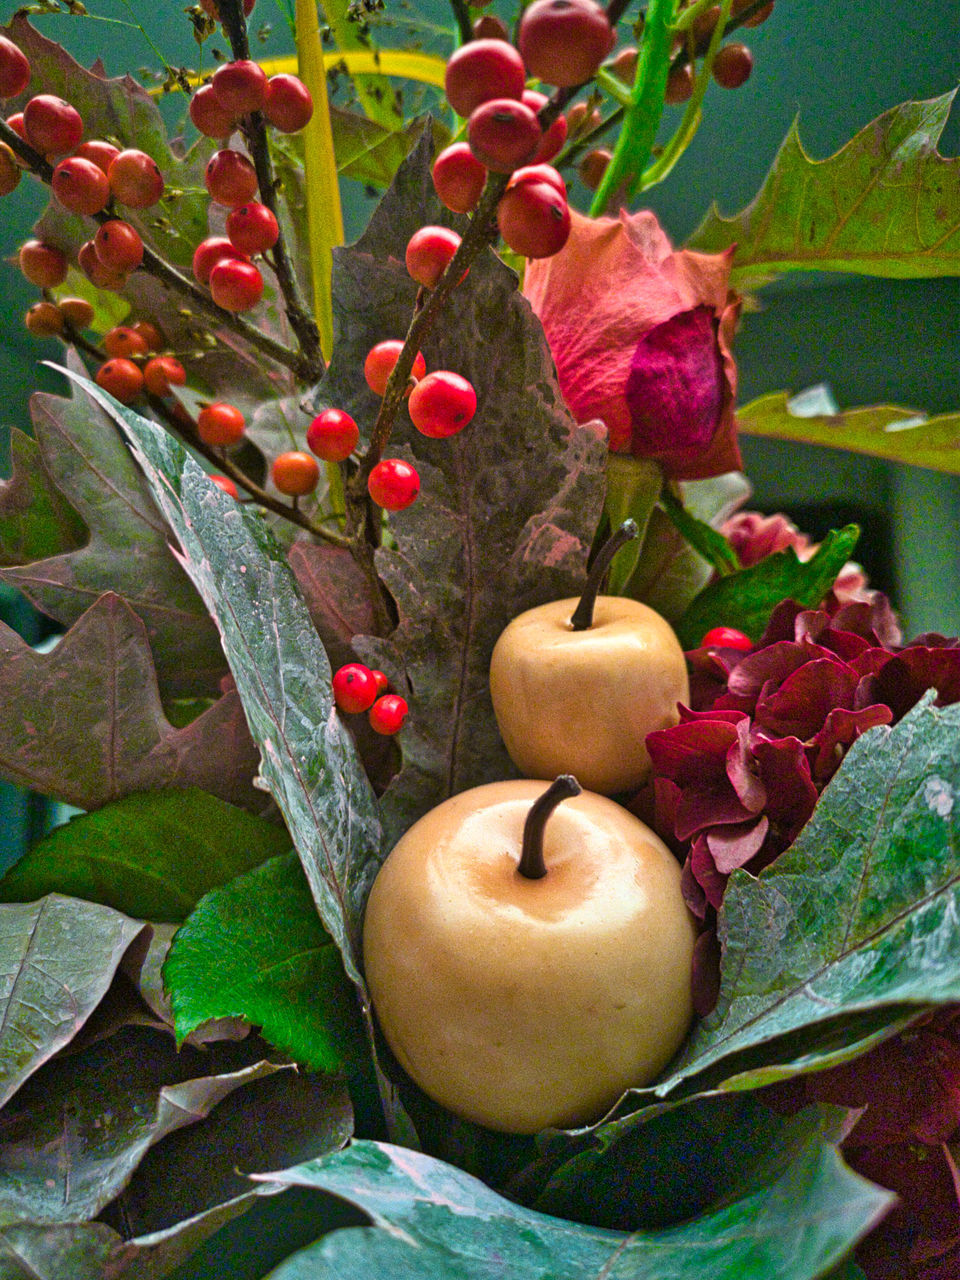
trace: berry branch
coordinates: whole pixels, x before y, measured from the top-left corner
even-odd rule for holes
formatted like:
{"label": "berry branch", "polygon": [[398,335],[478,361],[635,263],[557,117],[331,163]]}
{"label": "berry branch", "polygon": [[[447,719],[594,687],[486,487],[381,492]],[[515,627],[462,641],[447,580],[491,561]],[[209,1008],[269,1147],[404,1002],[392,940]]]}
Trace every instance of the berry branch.
{"label": "berry branch", "polygon": [[472,23],[469,8],[466,0],[450,0],[451,6],[457,25],[461,44],[466,44],[474,38]]}
{"label": "berry branch", "polygon": [[[262,332],[235,314],[219,306],[196,284],[145,245],[141,267],[172,289],[187,296],[196,308],[221,327],[229,329],[274,361],[290,370],[301,380],[308,382],[313,378],[313,367],[301,353],[295,352]],[[36,151],[14,130],[0,118],[0,139],[27,163],[29,169],[47,185],[52,185],[53,168],[42,154]],[[111,220],[115,215],[107,209],[89,216],[101,224]]]}
{"label": "berry branch", "polygon": [[[272,251],[272,264],[284,301],[287,318],[299,344],[307,369],[306,380],[313,383],[320,379],[326,367],[321,351],[319,328],[303,297],[286,244],[276,198],[277,184],[263,113],[255,110],[245,117],[242,131],[256,171],[261,201],[278,220],[279,234]],[[218,0],[218,11],[235,60],[250,59],[249,43],[242,0]]]}

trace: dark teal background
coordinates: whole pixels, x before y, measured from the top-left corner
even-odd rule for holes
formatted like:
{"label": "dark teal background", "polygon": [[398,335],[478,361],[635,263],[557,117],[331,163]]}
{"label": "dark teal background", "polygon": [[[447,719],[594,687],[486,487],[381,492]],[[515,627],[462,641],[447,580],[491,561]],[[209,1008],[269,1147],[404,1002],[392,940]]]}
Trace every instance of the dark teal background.
{"label": "dark teal background", "polygon": [[[881,112],[912,97],[934,97],[955,87],[960,63],[960,4],[955,0],[923,0],[908,4],[877,0],[777,0],[771,20],[748,36],[757,61],[752,79],[736,93],[710,87],[703,127],[667,183],[647,195],[668,231],[678,242],[695,227],[714,198],[726,214],[740,209],[754,194],[795,116],[809,154],[822,159]],[[765,392],[828,382],[841,406],[890,400],[934,413],[960,409],[960,286],[956,280],[886,281],[852,277],[792,276],[761,292],[762,310],[745,317],[737,343],[743,401]],[[745,467],[756,488],[755,504],[770,511],[784,506],[811,523],[859,516],[865,523],[864,556],[885,572],[909,633],[930,629],[960,633],[960,479],[823,450],[745,439]],[[180,1273],[180,1280],[228,1276],[233,1280],[250,1280],[317,1229],[310,1196],[267,1203]],[[28,393],[40,385],[57,388],[54,377],[38,369],[38,359],[57,353],[56,344],[37,345],[15,319],[36,297],[14,269],[2,268],[5,323],[0,338],[4,425],[26,424]],[[148,44],[135,31],[93,20],[47,14],[36,19],[45,33],[65,43],[82,62],[101,56],[111,74],[157,64]],[[180,1],[132,2],[136,12],[171,61],[195,65],[195,47]],[[0,861],[13,855],[43,819],[22,794],[5,787],[0,795]],[[41,191],[27,183],[0,204],[0,250],[5,259],[14,253],[42,199]],[[289,51],[285,19],[273,0],[259,0],[255,18],[275,26],[263,53]],[[351,235],[360,231],[368,207],[359,188],[348,192],[347,218]],[[4,615],[34,639],[36,620],[7,596]],[[88,0],[96,13],[127,21],[130,14],[118,0]],[[960,132],[955,109],[942,150],[955,156]],[[427,16],[445,23],[447,11],[431,3]],[[3,0],[0,16],[7,21],[17,6]],[[167,104],[173,117],[183,102]]]}

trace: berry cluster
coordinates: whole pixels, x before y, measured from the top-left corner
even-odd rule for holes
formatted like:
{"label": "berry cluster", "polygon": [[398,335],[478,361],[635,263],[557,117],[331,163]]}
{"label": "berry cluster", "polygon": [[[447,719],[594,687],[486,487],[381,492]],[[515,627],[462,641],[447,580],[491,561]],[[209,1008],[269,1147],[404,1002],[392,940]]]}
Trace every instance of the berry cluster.
{"label": "berry cluster", "polygon": [[360,663],[350,663],[343,666],[334,674],[332,682],[335,704],[341,712],[349,714],[367,713],[369,724],[380,735],[390,736],[398,732],[403,726],[408,714],[408,703],[400,695],[389,692],[389,682],[387,676],[381,671],[370,668]]}

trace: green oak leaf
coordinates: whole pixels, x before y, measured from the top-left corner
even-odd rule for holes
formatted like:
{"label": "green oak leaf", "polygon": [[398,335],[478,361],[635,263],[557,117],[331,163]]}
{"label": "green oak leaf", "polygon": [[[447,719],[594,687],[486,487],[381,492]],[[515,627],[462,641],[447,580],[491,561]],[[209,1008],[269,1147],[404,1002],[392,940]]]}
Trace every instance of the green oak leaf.
{"label": "green oak leaf", "polygon": [[206,893],[291,847],[285,830],[196,788],[132,793],[91,813],[77,816],[47,835],[0,882],[0,901],[24,902],[54,891],[108,905],[131,916],[161,922],[183,921]]}
{"label": "green oak leaf", "polygon": [[797,125],[792,126],[758,195],[740,214],[726,219],[714,207],[686,245],[703,252],[718,252],[736,244],[732,280],[740,288],[755,287],[783,272],[798,270],[841,271],[896,278],[950,276],[960,274],[960,159],[940,156],[936,146],[951,112],[954,90],[938,98],[896,106],[866,126],[835,155],[820,161],[811,160],[802,146]]}
{"label": "green oak leaf", "polygon": [[827,593],[855,547],[859,534],[858,527],[852,525],[830,532],[810,559],[801,561],[792,547],[769,555],[755,565],[714,580],[695,597],[675,626],[684,649],[696,649],[707,630],[720,625],[736,627],[755,640],[759,639],[777,605],[785,599],[791,599],[808,608],[818,605]]}
{"label": "green oak leaf", "polygon": [[886,1209],[891,1197],[848,1170],[814,1125],[797,1125],[790,1140],[781,1132],[781,1160],[768,1184],[752,1188],[686,1223],[661,1231],[624,1233],[598,1229],[531,1211],[499,1196],[482,1183],[450,1165],[404,1149],[367,1141],[353,1143],[344,1152],[266,1177],[282,1185],[310,1186],[339,1196],[368,1214],[372,1227],[332,1233],[288,1260],[272,1273],[272,1280],[325,1280],[348,1275],[354,1280],[374,1280],[386,1275],[422,1280],[490,1280],[508,1274],[515,1280],[581,1280],[585,1276],[608,1276],[613,1280],[774,1280],[812,1280],[841,1259]]}
{"label": "green oak leaf", "polygon": [[86,541],[86,529],[83,522],[54,484],[44,464],[36,442],[14,427],[10,432],[11,478],[0,482],[0,565],[16,565],[76,551]]}
{"label": "green oak leaf", "polygon": [[895,405],[864,406],[833,413],[801,414],[794,411],[787,392],[766,394],[738,409],[738,428],[745,435],[787,440],[839,449],[954,474],[960,474],[960,413],[948,413],[928,418],[923,412]]}
{"label": "green oak leaf", "polygon": [[318,919],[306,879],[294,853],[271,860],[206,895],[174,937],[162,974],[174,1013],[179,1042],[210,1020],[240,1017],[259,1027],[268,1041],[311,1070],[334,1071],[347,1059],[361,1058],[364,1048],[353,987],[345,978],[339,953]]}

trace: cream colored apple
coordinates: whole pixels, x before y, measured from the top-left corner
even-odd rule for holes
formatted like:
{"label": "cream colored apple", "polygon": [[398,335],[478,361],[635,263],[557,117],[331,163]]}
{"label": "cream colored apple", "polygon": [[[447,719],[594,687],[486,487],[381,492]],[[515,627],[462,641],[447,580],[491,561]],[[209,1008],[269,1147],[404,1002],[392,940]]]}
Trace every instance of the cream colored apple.
{"label": "cream colored apple", "polygon": [[[423,817],[401,838],[378,874],[367,905],[363,945],[367,981],[381,1030],[402,1066],[428,1095],[456,1114],[493,1129],[522,1133],[598,1120],[627,1087],[648,1083],[665,1066],[685,1037],[692,1015],[690,981],[695,925],[681,897],[679,864],[659,838],[632,814],[607,798],[586,792],[559,804],[554,793],[537,808],[538,820],[527,822],[535,802],[549,790],[543,781],[498,782],[454,796]],[[526,826],[529,846],[542,840],[544,874],[534,879],[518,870]]]}

